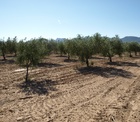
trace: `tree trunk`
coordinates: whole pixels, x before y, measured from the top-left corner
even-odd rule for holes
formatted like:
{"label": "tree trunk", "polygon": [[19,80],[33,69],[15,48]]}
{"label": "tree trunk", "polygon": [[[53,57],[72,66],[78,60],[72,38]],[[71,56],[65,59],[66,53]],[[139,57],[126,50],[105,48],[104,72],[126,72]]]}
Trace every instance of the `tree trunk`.
{"label": "tree trunk", "polygon": [[70,56],[68,52],[68,60],[70,60]]}
{"label": "tree trunk", "polygon": [[129,57],[132,57],[131,51]]}
{"label": "tree trunk", "polygon": [[4,51],[2,51],[3,59],[6,60],[6,57]]}
{"label": "tree trunk", "polygon": [[25,79],[27,83],[28,81],[28,75],[29,65],[27,63],[26,68],[26,78]]}
{"label": "tree trunk", "polygon": [[86,59],[86,64],[88,68],[89,66],[89,62],[87,57]]}
{"label": "tree trunk", "polygon": [[15,58],[17,56],[17,52],[15,50]]}
{"label": "tree trunk", "polygon": [[119,53],[119,57],[122,57],[121,53],[120,55]]}
{"label": "tree trunk", "polygon": [[135,56],[137,56],[137,52],[135,50]]}
{"label": "tree trunk", "polygon": [[109,56],[109,61],[112,62],[112,58],[113,57]]}

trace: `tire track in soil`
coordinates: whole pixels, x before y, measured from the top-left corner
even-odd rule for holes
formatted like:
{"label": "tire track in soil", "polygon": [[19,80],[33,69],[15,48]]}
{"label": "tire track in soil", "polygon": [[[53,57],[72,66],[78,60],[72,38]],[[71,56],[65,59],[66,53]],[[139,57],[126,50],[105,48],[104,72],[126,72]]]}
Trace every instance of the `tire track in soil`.
{"label": "tire track in soil", "polygon": [[[69,113],[73,113],[76,109],[77,111],[80,106],[81,108],[81,109],[85,106],[89,104],[89,103],[92,104],[90,103],[95,103],[95,105],[91,105],[94,106],[96,105],[96,109],[97,107],[98,108],[96,104],[96,103],[99,99],[100,101],[100,97],[101,99],[102,97],[106,92],[106,90],[101,87],[99,91],[101,91],[96,93],[96,90],[94,96],[90,96],[89,98],[86,98],[82,101],[78,101],[76,104],[75,102],[73,106],[70,107],[73,107],[69,109],[68,107],[68,110],[67,114],[66,114],[68,117]],[[120,83],[118,83],[114,85],[114,87],[117,86],[115,87],[119,86]],[[100,105],[99,105],[100,107],[102,106]],[[99,109],[95,110],[97,111]],[[65,110],[63,111],[67,111],[67,110]],[[83,116],[85,114],[84,112]],[[107,85],[109,85],[108,83]],[[63,108],[65,108],[64,106]],[[59,116],[58,118],[60,118]],[[87,114],[88,116],[88,113]]]}
{"label": "tire track in soil", "polygon": [[[14,74],[14,77],[11,78],[14,79],[14,81],[20,80],[22,77],[17,77],[17,76],[20,76],[19,74],[15,76]],[[15,106],[15,104],[12,105]],[[23,72],[20,73],[22,74]],[[26,103],[28,105],[28,103]],[[68,67],[69,68],[69,67]],[[8,83],[8,82],[7,82]],[[9,85],[9,84],[8,85]],[[35,102],[36,103],[36,102]],[[24,104],[25,104],[25,103]],[[27,109],[27,108],[26,108]]]}
{"label": "tire track in soil", "polygon": [[[46,101],[48,102],[46,103],[47,102],[43,102],[44,107],[43,105],[43,107],[38,107],[41,108],[45,108],[46,110],[46,111],[50,111],[50,110],[55,108],[58,107],[54,105],[58,105],[59,102],[61,104],[61,100],[58,101],[60,102],[53,100],[53,98],[51,102]],[[39,103],[37,101],[33,103]],[[36,105],[35,104],[35,108],[36,110]],[[37,109],[38,111],[39,109],[37,107]],[[32,108],[31,112],[33,110]],[[34,111],[36,111],[35,109]],[[42,99],[42,101],[43,101],[43,100]],[[53,104],[52,105],[52,103],[53,103]],[[49,113],[50,113],[51,112],[49,112]],[[36,117],[36,114],[35,115]]]}
{"label": "tire track in soil", "polygon": [[[140,100],[140,97],[137,95],[139,95],[140,91],[140,77],[137,77],[129,86],[121,96],[116,100],[98,113],[98,116],[95,117],[97,117],[96,120],[100,122],[128,122],[133,120],[135,122],[139,122],[140,120],[140,108],[138,111],[137,109],[139,108],[138,105],[140,106],[140,102],[139,104],[133,104],[139,101],[138,100],[137,98],[139,97]],[[135,110],[132,109],[134,105],[136,106]],[[132,117],[134,118],[129,120],[129,118],[130,118]]]}
{"label": "tire track in soil", "polygon": [[[43,110],[43,108],[46,108],[46,104],[47,106],[47,110],[45,111],[49,111],[50,114],[51,113],[50,109],[51,110],[53,110],[53,112],[55,108],[59,107],[59,106],[62,102],[63,100],[60,99],[59,101],[59,99],[57,100],[51,99],[51,101],[49,103],[48,100],[46,100],[47,102],[47,105],[45,101],[45,103],[41,103],[44,105],[43,107],[39,106],[39,108],[37,104],[41,104],[39,102],[40,101],[44,101],[45,100],[38,99],[39,101],[36,101],[32,103],[33,106],[30,110],[30,112],[34,111],[34,113],[29,113],[32,115],[32,119],[35,121],[36,120],[38,120],[42,118],[41,116],[44,116],[42,115],[38,112],[35,111],[40,111],[40,109]],[[51,114],[49,116],[49,118],[52,118],[54,115]],[[64,99],[64,100],[67,99],[67,96],[65,99],[63,98],[61,99]],[[54,112],[57,113],[57,112],[58,111]]]}
{"label": "tire track in soil", "polygon": [[[91,101],[93,98],[95,98],[100,95],[100,93],[97,94],[94,94],[95,95],[90,98],[90,99],[85,100],[84,99],[80,101],[77,101],[76,103],[70,103],[68,102],[68,104],[65,105],[65,106],[59,108],[54,112],[57,113],[59,111],[59,113],[62,111],[63,112],[63,111],[72,111],[74,108],[76,109],[75,107],[83,105],[83,102],[85,104],[87,102]],[[62,101],[66,101],[66,99],[68,99],[68,96],[65,97],[63,96],[60,100],[60,102],[62,102],[63,103]],[[57,103],[60,103],[57,100],[54,100],[54,101],[57,101]],[[57,118],[60,118],[60,117],[57,117]],[[102,90],[101,92],[104,91]],[[71,97],[72,95],[70,96],[69,97]],[[61,115],[64,113],[60,114]],[[64,103],[66,103],[64,102]],[[71,108],[71,107],[73,107]],[[81,91],[80,91],[81,92]],[[60,96],[61,97],[61,96]],[[53,103],[53,102],[52,103]],[[66,113],[65,113],[66,114]],[[57,120],[56,120],[57,121]]]}
{"label": "tire track in soil", "polygon": [[[119,86],[121,84],[116,84],[118,85],[114,86],[114,88]],[[111,87],[110,87],[111,89],[113,88]],[[120,81],[122,81],[121,79]],[[107,93],[107,92],[106,91],[106,93]]]}
{"label": "tire track in soil", "polygon": [[[92,72],[88,72],[82,75],[77,73],[73,71],[73,68],[71,71],[67,71],[68,69],[70,70],[71,68],[66,68],[64,67],[57,70],[52,70],[53,73],[50,76],[54,76],[54,80],[55,79],[59,82],[57,86],[58,87],[60,86],[59,92],[55,92],[59,94],[58,95],[52,94],[49,96],[37,96],[28,100],[23,100],[15,101],[11,108],[12,110],[12,108],[19,111],[12,113],[12,111],[10,116],[15,116],[15,118],[18,116],[24,116],[22,117],[24,118],[20,120],[33,121],[58,121],[69,121],[76,120],[80,122],[84,122],[86,120],[93,121],[91,122],[95,121],[95,116],[97,112],[101,112],[103,115],[103,119],[105,115],[106,117],[106,112],[110,111],[111,106],[117,105],[116,104],[117,99],[120,102],[123,97],[123,94],[126,89],[124,90],[120,89],[120,92],[115,93],[117,88],[118,90],[123,83],[122,82],[125,78],[121,78],[115,77],[107,79],[103,82],[103,78],[100,76],[93,75]],[[43,80],[44,79],[49,76],[47,75],[48,70],[44,69],[40,69],[42,70],[38,72],[34,72],[31,73],[32,77],[33,77],[35,73],[36,77],[43,77]],[[115,99],[111,101],[108,101],[110,95],[113,95],[118,93],[119,93],[121,94],[122,97],[116,95],[117,98],[113,98]],[[134,99],[134,101],[138,103],[137,98],[140,98],[136,95],[137,96],[125,101],[133,101],[130,99]],[[13,79],[17,82],[16,80],[21,80],[15,77],[19,75],[17,74]],[[126,69],[130,71],[132,71],[131,70],[130,66],[129,68],[123,67]],[[61,89],[61,85],[62,86],[64,86],[62,88],[66,88],[65,89]],[[59,72],[60,76],[56,76]],[[63,79],[63,73],[64,73],[65,77]],[[27,111],[21,110],[25,108]],[[89,90],[92,93],[88,93]],[[28,114],[31,117],[27,117]],[[63,72],[62,73],[62,69],[65,71]],[[110,118],[113,119],[112,115]],[[74,79],[76,76],[76,80]],[[134,83],[134,87],[136,86]],[[130,92],[128,89],[128,93]],[[121,93],[121,91],[123,91],[122,94]],[[8,116],[9,112],[7,112]],[[134,71],[135,73],[135,68]],[[93,79],[95,78],[96,80]],[[131,94],[134,95],[136,94]],[[71,102],[70,100],[71,97]],[[9,120],[11,119],[10,117]]]}
{"label": "tire track in soil", "polygon": [[[34,117],[32,118],[35,118],[35,119],[32,120],[35,120],[40,118],[36,118],[35,117],[38,117],[36,115],[40,113],[38,113],[34,115],[36,116]],[[57,104],[54,100],[53,103]],[[33,103],[39,103],[37,101]],[[34,111],[34,109],[31,109],[31,111]],[[43,108],[41,107],[36,107],[39,108]],[[35,105],[34,105],[35,107],[37,106]],[[50,109],[50,108],[49,107],[49,109]]]}

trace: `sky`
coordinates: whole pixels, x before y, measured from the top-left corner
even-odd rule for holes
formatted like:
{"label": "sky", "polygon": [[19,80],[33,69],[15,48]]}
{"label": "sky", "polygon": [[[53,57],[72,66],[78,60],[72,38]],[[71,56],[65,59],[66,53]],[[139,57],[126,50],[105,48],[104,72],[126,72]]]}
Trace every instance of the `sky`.
{"label": "sky", "polygon": [[83,36],[91,36],[98,32],[103,36],[113,37],[113,36],[117,35],[121,38],[125,36],[136,36],[140,37],[140,0],[0,0],[0,39],[2,38],[6,39],[9,37],[14,38],[16,35],[18,39],[22,39],[26,37],[28,38],[26,39],[42,37],[49,39],[52,38],[54,39],[59,38],[73,38],[80,34]]}

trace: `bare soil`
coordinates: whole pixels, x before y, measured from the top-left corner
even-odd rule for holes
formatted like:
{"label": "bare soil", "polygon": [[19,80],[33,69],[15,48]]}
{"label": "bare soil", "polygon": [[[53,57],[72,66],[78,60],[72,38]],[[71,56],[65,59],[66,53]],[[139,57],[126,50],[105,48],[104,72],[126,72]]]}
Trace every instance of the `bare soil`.
{"label": "bare soil", "polygon": [[8,57],[7,61],[0,60],[0,122],[63,122],[140,122],[140,57],[131,58],[125,57],[121,58],[115,57],[112,59],[116,62],[110,63],[109,64],[107,59],[102,57],[95,56],[89,61],[93,61],[93,66],[88,68],[75,60],[68,61],[66,56],[60,57],[56,55],[52,55],[43,60],[38,67],[30,69],[29,76],[30,74],[30,80],[28,83],[24,81],[25,73],[26,71],[17,65],[15,63],[12,57]]}

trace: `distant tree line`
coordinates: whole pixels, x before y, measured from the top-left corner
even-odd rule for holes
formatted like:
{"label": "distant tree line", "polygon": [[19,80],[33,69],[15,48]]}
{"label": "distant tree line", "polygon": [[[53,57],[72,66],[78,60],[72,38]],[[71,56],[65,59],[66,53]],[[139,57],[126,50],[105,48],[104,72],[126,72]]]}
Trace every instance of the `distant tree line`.
{"label": "distant tree line", "polygon": [[69,57],[75,56],[79,57],[79,60],[83,62],[86,62],[86,65],[89,66],[89,61],[88,61],[91,56],[94,55],[98,54],[104,56],[104,57],[108,57],[109,61],[112,62],[112,57],[116,55],[118,55],[120,58],[124,53],[128,53],[130,57],[134,56],[131,54],[133,53],[136,55],[140,54],[140,44],[137,42],[131,41],[133,42],[122,42],[122,41],[117,34],[114,38],[110,38],[106,36],[102,36],[98,33],[97,33],[92,36],[89,36],[83,37],[80,35],[79,34],[76,38],[70,39],[66,39],[63,41],[57,43],[58,47],[58,49],[57,49],[60,54],[60,55],[67,54],[69,60],[71,58]]}
{"label": "distant tree line", "polygon": [[13,54],[16,58],[17,63],[26,67],[27,70],[26,75],[26,81],[28,81],[28,71],[29,67],[37,65],[42,58],[47,55],[49,55],[53,53],[59,53],[61,57],[63,55],[67,55],[69,61],[73,56],[74,56],[78,57],[80,61],[85,62],[88,68],[89,64],[89,59],[94,55],[98,54],[108,58],[111,63],[112,61],[112,57],[115,55],[119,55],[117,56],[121,57],[123,53],[128,53],[130,57],[134,56],[132,54],[138,55],[138,52],[140,55],[140,44],[137,42],[129,42],[123,43],[121,39],[120,39],[118,35],[112,38],[110,38],[106,36],[102,36],[98,33],[97,33],[92,36],[88,36],[84,37],[80,35],[79,35],[75,38],[70,39],[66,39],[62,41],[56,41],[52,39],[50,40],[44,38],[40,38],[28,40],[24,39],[19,41],[17,41],[17,37],[11,38],[6,39],[8,40],[0,39],[0,53],[3,58],[3,60],[6,60],[6,55],[9,54]]}

